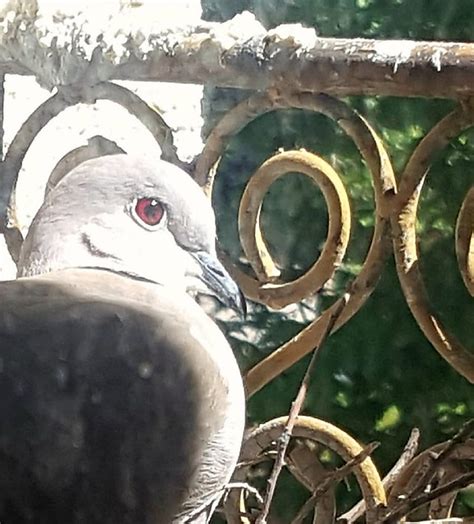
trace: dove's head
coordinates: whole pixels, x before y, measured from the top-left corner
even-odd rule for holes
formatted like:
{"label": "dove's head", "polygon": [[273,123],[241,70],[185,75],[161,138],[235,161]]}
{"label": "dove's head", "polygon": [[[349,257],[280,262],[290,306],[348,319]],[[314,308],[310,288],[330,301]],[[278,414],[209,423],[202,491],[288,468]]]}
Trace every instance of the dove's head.
{"label": "dove's head", "polygon": [[242,310],[244,303],[239,289],[217,258],[215,246],[216,231],[214,214],[210,203],[201,189],[191,177],[179,168],[164,161],[153,161],[122,154],[97,158],[83,162],[66,175],[48,194],[32,223],[21,252],[18,275],[23,277],[62,269],[76,267],[102,268],[189,292],[207,291],[215,295],[228,305]]}

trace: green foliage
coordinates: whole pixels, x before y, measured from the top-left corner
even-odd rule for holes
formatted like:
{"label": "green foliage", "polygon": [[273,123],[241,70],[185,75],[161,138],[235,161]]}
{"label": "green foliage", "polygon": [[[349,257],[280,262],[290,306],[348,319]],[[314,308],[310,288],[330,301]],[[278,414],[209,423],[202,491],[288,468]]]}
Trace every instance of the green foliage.
{"label": "green foliage", "polygon": [[[397,278],[394,262],[391,257],[375,291],[366,304],[349,323],[329,340],[319,357],[304,412],[332,422],[346,430],[361,442],[380,440],[382,444],[373,457],[384,474],[397,459],[412,427],[420,427],[423,448],[450,437],[474,412],[473,388],[451,369],[427,341],[410,313]],[[340,173],[351,200],[353,227],[349,250],[334,282],[320,293],[316,300],[295,312],[277,313],[257,305],[244,323],[254,333],[250,338],[238,324],[224,325],[245,368],[258,361],[306,325],[305,315],[314,316],[327,307],[361,268],[372,234],[374,205],[371,178],[354,144],[339,128],[323,116],[297,110],[289,110],[263,115],[233,139],[219,168],[215,196],[220,240],[233,259],[242,261],[243,254],[239,246],[236,219],[239,200],[246,182],[258,166],[280,148],[289,149],[304,147],[321,155]],[[210,0],[204,2],[209,18],[224,19],[244,9],[251,9],[268,28],[281,23],[297,22],[316,27],[320,36],[384,38],[471,40],[474,33],[474,12],[471,1],[417,0],[252,0],[237,2],[230,0]],[[454,227],[462,200],[473,181],[474,131],[468,131],[452,141],[436,158],[422,192],[417,226],[421,256],[421,268],[433,308],[445,324],[467,346],[472,346],[473,302],[462,282],[454,253]],[[325,240],[328,219],[326,207],[320,191],[301,175],[292,175],[281,180],[272,187],[265,201],[262,219],[264,232],[271,251],[285,278],[294,278],[306,270],[318,255]],[[396,170],[400,173],[416,144],[455,104],[451,101],[386,97],[354,97],[346,100],[380,131]],[[303,360],[258,393],[249,403],[249,421],[255,423],[287,413],[308,361]],[[276,511],[287,522],[302,494],[280,496]],[[339,512],[356,500],[359,494],[354,489],[339,493]],[[472,512],[472,493],[465,491],[461,512]]]}
{"label": "green foliage", "polygon": [[320,36],[348,38],[364,37],[369,38],[387,38],[429,40],[449,40],[472,41],[474,30],[474,19],[472,15],[472,2],[468,0],[457,0],[449,2],[442,0],[202,0],[204,16],[208,19],[217,20],[225,20],[244,10],[249,10],[255,13],[258,19],[268,28],[284,23],[301,23],[306,26],[315,28]]}

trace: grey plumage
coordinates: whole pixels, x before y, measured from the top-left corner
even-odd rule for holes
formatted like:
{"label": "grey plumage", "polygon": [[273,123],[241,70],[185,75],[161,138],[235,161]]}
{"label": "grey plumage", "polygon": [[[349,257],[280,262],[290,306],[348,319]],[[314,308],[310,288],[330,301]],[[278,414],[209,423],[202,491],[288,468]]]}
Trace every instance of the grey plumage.
{"label": "grey plumage", "polygon": [[[0,523],[5,524],[27,523],[164,523],[208,522],[211,510],[229,479],[238,457],[244,422],[244,400],[242,382],[233,354],[221,332],[185,291],[203,290],[205,282],[229,304],[242,305],[238,288],[215,259],[215,226],[211,206],[195,183],[179,169],[164,162],[153,164],[121,154],[85,162],[70,173],[51,191],[32,224],[21,255],[18,281],[0,283]],[[153,198],[164,205],[164,219],[155,227],[144,227],[132,208],[139,198]]]}

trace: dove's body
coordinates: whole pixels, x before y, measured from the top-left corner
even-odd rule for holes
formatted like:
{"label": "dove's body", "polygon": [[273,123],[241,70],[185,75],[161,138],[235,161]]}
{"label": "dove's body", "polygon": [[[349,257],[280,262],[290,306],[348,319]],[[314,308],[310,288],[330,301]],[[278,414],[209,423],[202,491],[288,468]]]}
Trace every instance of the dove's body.
{"label": "dove's body", "polygon": [[[57,240],[41,248],[41,238],[54,224],[60,239],[62,222],[54,222],[54,204],[39,213],[23,253],[21,274],[32,276],[0,284],[0,523],[77,524],[172,524],[206,522],[231,475],[237,461],[244,424],[244,399],[242,382],[232,351],[218,328],[185,292],[184,266],[194,267],[186,254],[173,265],[150,259],[147,271],[134,270],[135,255],[121,261],[128,251],[120,245],[114,253],[113,242],[100,246],[101,220],[113,225],[106,217],[96,221],[86,216],[81,226],[71,227],[63,237],[63,252]],[[173,210],[167,207],[171,233],[168,245],[180,236],[172,231]],[[84,230],[92,234],[83,244],[74,246],[71,239],[81,239]],[[131,159],[114,158],[125,170]],[[68,174],[58,187],[66,195]],[[167,252],[158,245],[156,251],[165,261]],[[148,230],[150,243],[161,237]],[[71,216],[74,220],[74,200],[71,196]],[[81,263],[74,264],[73,257],[80,254]],[[197,245],[199,250],[206,249],[206,243]]]}

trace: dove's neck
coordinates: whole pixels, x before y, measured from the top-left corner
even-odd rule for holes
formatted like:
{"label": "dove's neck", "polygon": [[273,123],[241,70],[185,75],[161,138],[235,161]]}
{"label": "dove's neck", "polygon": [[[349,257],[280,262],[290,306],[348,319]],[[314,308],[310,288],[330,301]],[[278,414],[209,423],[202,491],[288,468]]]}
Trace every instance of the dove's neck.
{"label": "dove's neck", "polygon": [[23,245],[18,266],[17,277],[25,277],[39,275],[72,268],[93,268],[102,269],[163,285],[174,290],[182,292],[187,291],[179,274],[180,267],[168,264],[162,260],[158,263],[151,264],[148,258],[139,253],[126,249],[120,250],[114,249],[101,239],[100,245],[85,233],[56,236],[55,232],[51,230],[47,242],[43,241],[41,235],[28,235]]}

